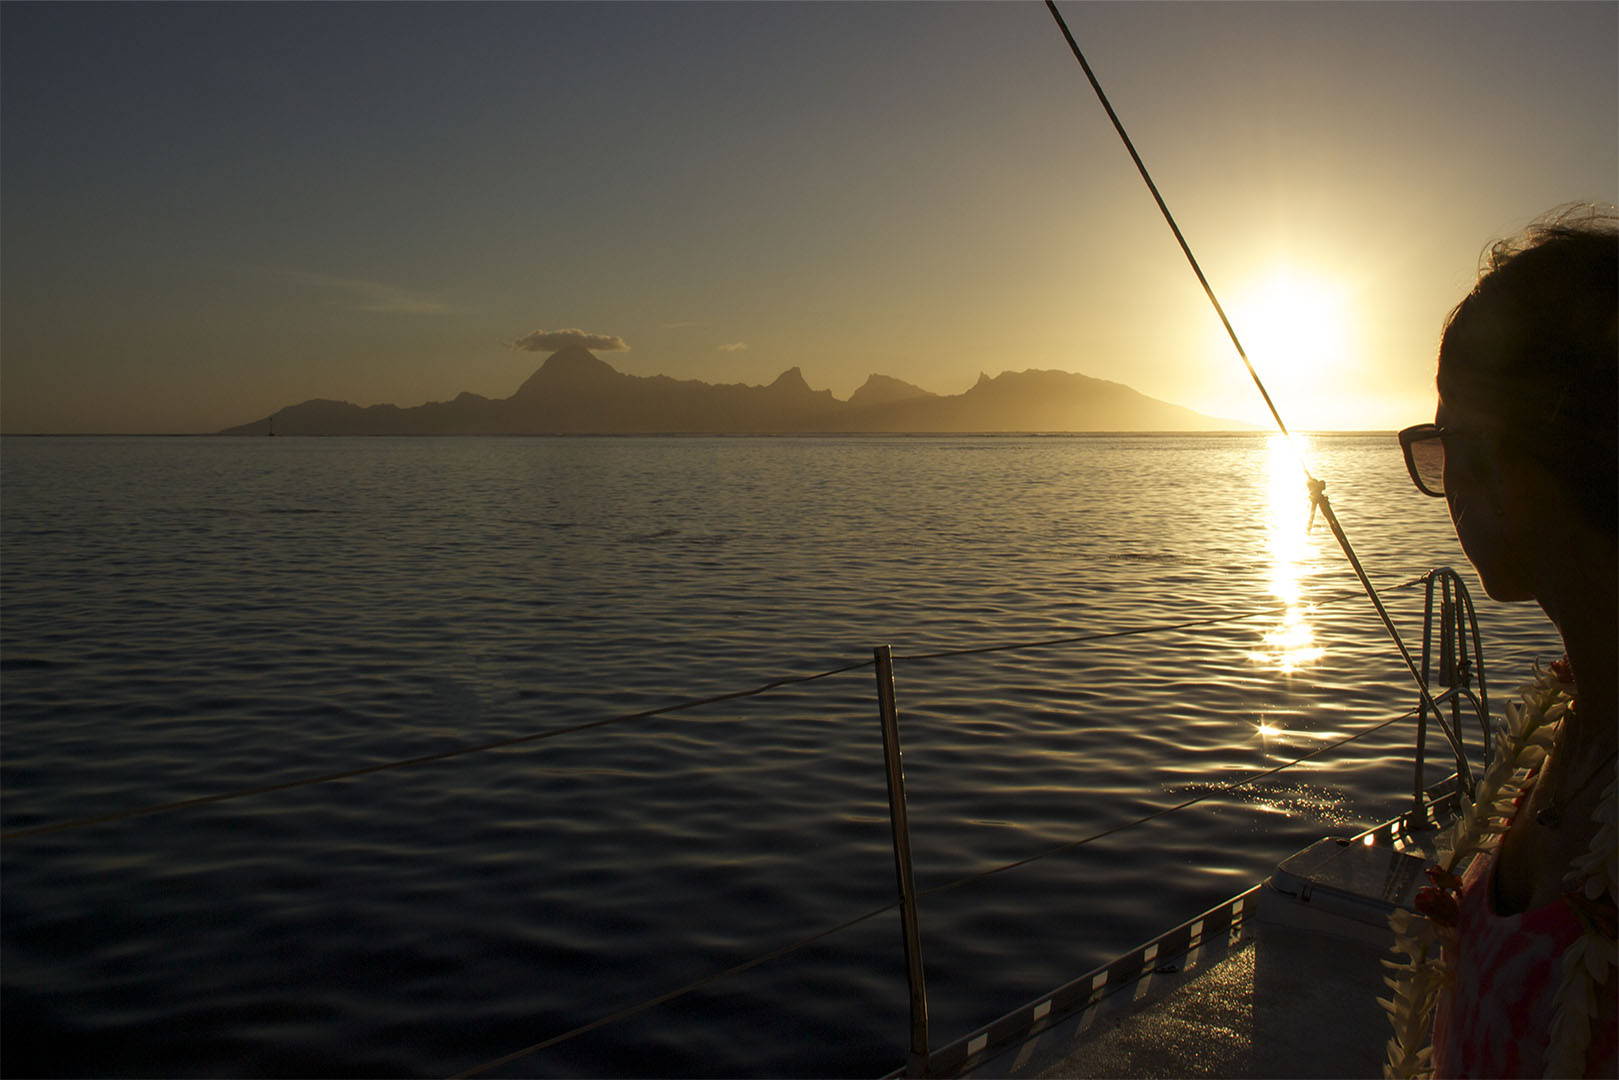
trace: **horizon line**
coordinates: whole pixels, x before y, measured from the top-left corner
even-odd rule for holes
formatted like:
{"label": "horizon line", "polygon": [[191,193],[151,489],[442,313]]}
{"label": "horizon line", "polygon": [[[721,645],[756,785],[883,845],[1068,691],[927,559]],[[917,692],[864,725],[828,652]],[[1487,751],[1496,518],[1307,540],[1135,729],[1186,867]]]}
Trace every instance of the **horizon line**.
{"label": "horizon line", "polygon": [[[1112,429],[1106,430],[935,431],[931,432],[861,431],[816,432],[812,431],[706,432],[673,431],[657,432],[419,433],[280,434],[276,435],[250,434],[230,435],[219,432],[0,432],[2,438],[216,438],[236,440],[272,437],[283,438],[684,438],[844,438],[848,437],[921,438],[1158,436],[1196,437],[1201,436],[1226,437],[1230,436],[1269,437],[1284,434],[1273,429],[1218,429],[1196,430],[1157,429]],[[1363,428],[1323,428],[1315,429],[1291,429],[1292,435],[1395,435],[1399,429]]]}

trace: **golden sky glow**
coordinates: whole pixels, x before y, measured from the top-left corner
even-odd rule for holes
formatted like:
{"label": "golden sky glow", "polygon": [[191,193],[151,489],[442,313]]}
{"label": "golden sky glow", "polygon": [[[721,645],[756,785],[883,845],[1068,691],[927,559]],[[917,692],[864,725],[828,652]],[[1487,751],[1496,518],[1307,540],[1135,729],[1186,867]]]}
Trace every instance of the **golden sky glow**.
{"label": "golden sky glow", "polygon": [[[876,371],[943,393],[961,393],[983,372],[1051,367],[1106,378],[1212,415],[1259,423],[1267,417],[1180,253],[1042,5],[1031,3],[4,5],[4,330],[0,430],[209,432],[312,397],[412,405],[468,392],[507,397],[541,359],[506,346],[534,330],[574,326],[629,342],[609,360],[625,372],[761,384],[798,365],[811,385],[845,397]],[[1563,202],[1619,200],[1619,6],[1612,3],[1071,3],[1062,8],[1293,428],[1392,428],[1432,415],[1432,354],[1443,316],[1471,284],[1483,246]]]}

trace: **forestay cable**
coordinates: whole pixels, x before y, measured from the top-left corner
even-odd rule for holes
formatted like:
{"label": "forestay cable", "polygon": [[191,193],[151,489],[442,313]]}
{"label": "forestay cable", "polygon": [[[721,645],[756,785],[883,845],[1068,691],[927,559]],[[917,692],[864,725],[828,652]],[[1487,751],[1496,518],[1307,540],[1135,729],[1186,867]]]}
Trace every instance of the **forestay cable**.
{"label": "forestay cable", "polygon": [[[1044,1],[1158,206],[1281,433],[1292,442],[1290,432],[1246,352],[1237,333],[1128,134],[1054,1]],[[1472,773],[1458,735],[1431,696],[1415,662],[1352,547],[1325,494],[1325,483],[1311,473],[1300,449],[1295,447],[1312,502],[1312,518],[1319,509],[1394,643],[1418,689],[1423,710],[1433,712],[1456,757],[1458,775],[1465,790],[1471,795],[1473,784]]]}

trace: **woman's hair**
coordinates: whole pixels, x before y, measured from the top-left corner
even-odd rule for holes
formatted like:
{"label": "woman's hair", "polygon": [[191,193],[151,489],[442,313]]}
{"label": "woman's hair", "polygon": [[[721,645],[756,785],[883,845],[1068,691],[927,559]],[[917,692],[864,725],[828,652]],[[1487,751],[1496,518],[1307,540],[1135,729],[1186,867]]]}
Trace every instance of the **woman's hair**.
{"label": "woman's hair", "polygon": [[1504,452],[1538,462],[1574,500],[1591,524],[1612,534],[1619,532],[1619,342],[1619,220],[1613,212],[1587,207],[1564,211],[1529,228],[1522,236],[1493,245],[1477,286],[1449,315],[1439,354],[1438,389],[1447,406],[1465,413],[1469,426],[1482,424]]}

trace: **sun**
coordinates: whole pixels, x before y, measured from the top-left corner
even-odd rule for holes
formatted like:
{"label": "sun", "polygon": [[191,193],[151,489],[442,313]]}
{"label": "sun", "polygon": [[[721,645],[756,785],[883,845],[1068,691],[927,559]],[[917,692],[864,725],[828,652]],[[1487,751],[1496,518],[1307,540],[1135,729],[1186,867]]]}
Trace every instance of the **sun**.
{"label": "sun", "polygon": [[1345,289],[1325,277],[1291,266],[1278,266],[1262,274],[1232,298],[1231,320],[1250,358],[1285,417],[1291,404],[1298,415],[1320,414],[1332,396],[1342,392],[1348,373],[1353,327]]}

